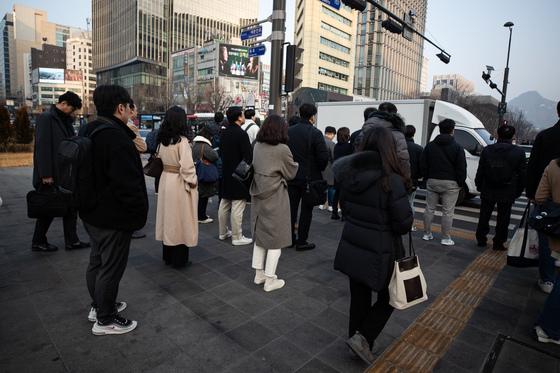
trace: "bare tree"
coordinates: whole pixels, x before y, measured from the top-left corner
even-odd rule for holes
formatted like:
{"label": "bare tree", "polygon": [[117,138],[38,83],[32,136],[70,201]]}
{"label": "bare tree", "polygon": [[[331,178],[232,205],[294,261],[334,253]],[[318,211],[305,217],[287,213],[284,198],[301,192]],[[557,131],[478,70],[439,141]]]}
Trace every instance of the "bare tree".
{"label": "bare tree", "polygon": [[211,112],[222,112],[226,110],[231,105],[233,101],[230,95],[225,92],[224,88],[219,85],[213,84],[215,85],[207,85],[205,92],[205,98],[207,102],[209,108]]}
{"label": "bare tree", "polygon": [[506,114],[505,118],[508,122],[509,125],[513,126],[516,130],[516,137],[519,143],[525,143],[532,142],[537,132],[533,124],[527,120],[523,111],[518,109],[514,109]]}

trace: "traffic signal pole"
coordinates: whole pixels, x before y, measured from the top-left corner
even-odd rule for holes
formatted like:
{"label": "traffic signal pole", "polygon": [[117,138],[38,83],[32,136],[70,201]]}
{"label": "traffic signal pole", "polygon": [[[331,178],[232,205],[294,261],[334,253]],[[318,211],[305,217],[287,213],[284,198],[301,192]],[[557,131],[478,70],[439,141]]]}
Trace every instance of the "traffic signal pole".
{"label": "traffic signal pole", "polygon": [[276,114],[281,115],[282,111],[281,104],[282,75],[283,65],[283,46],[285,38],[286,3],[286,0],[273,0],[273,12],[271,17],[272,21],[272,33],[270,38],[271,42],[271,65],[270,88],[269,114]]}

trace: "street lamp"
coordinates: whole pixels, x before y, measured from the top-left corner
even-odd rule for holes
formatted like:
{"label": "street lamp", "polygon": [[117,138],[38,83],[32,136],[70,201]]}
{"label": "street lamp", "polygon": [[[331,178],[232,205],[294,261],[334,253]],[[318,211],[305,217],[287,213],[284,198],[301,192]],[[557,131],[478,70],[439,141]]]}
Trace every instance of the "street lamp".
{"label": "street lamp", "polygon": [[507,105],[506,101],[507,91],[507,86],[509,83],[508,79],[509,75],[509,63],[511,43],[512,31],[512,27],[514,26],[514,22],[508,21],[503,26],[509,28],[509,35],[508,50],[507,55],[506,66],[504,74],[502,92],[502,97],[499,108],[499,125],[501,126],[503,123],[503,118],[506,111]]}

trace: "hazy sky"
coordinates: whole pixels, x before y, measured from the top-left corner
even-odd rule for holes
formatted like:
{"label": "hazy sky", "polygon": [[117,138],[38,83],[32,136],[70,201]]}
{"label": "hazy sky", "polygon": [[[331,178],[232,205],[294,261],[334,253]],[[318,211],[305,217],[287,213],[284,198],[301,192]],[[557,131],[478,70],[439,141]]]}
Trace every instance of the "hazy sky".
{"label": "hazy sky", "polygon": [[[514,22],[510,62],[510,84],[508,90],[508,99],[530,90],[536,90],[549,100],[560,101],[560,70],[556,67],[560,59],[560,49],[558,41],[560,34],[557,22],[560,17],[560,0],[535,0],[531,2],[516,0],[428,0],[427,36],[442,47],[452,55],[450,64],[446,65],[440,62],[435,55],[438,51],[426,42],[424,53],[429,59],[430,85],[433,74],[452,73],[459,73],[475,83],[475,88],[478,93],[499,95],[485,84],[480,77],[485,65],[492,65],[496,70],[493,74],[494,81],[501,85],[506,60],[509,31],[502,26],[506,21]],[[46,10],[51,21],[68,25],[86,27],[85,19],[91,15],[91,0],[73,0],[70,6],[68,0],[20,0],[19,3]],[[287,0],[287,41],[293,41],[293,28],[295,0]],[[260,19],[268,16],[272,9],[272,0],[260,0]],[[4,0],[0,6],[0,11],[2,15],[11,9],[12,2]],[[269,33],[265,27],[265,36]]]}

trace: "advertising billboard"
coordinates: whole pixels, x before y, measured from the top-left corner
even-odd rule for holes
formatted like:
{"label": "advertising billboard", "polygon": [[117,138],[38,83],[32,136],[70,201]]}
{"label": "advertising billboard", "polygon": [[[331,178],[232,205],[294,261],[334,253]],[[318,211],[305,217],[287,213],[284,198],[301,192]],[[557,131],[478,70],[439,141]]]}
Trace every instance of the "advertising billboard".
{"label": "advertising billboard", "polygon": [[45,83],[64,84],[64,77],[65,79],[64,69],[54,68],[39,68],[39,83]]}
{"label": "advertising billboard", "polygon": [[66,70],[65,71],[64,78],[66,82],[77,82],[82,81],[82,72],[78,70],[72,70],[68,69]]}
{"label": "advertising billboard", "polygon": [[218,67],[218,71],[220,76],[236,78],[252,79],[257,80],[259,71],[259,62],[258,57],[248,57],[248,47],[238,46],[227,44],[220,44],[219,50]]}

